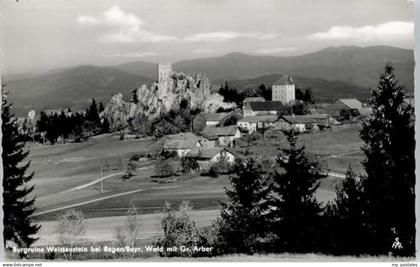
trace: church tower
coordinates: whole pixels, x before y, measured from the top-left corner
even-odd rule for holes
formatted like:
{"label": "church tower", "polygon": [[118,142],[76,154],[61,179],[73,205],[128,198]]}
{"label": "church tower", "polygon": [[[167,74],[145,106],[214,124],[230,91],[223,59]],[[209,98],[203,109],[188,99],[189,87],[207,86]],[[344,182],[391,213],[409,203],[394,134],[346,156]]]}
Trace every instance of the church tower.
{"label": "church tower", "polygon": [[272,84],[272,101],[279,101],[283,104],[285,105],[291,101],[295,100],[295,85],[292,78],[287,75],[283,75],[281,78]]}

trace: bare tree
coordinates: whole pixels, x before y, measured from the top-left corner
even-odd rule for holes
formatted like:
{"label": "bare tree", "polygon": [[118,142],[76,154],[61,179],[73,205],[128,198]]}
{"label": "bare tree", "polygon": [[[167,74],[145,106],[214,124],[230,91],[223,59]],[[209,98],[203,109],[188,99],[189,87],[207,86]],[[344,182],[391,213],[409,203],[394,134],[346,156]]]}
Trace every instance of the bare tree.
{"label": "bare tree", "polygon": [[[116,236],[118,244],[118,245],[123,247],[126,246],[133,247],[135,246],[135,242],[138,237],[141,228],[141,224],[137,216],[137,209],[132,201],[130,208],[127,210],[128,215],[124,224],[116,228]],[[131,258],[134,258],[134,251],[131,255]]]}
{"label": "bare tree", "polygon": [[[77,210],[72,209],[63,214],[58,217],[58,225],[57,229],[58,239],[59,243],[63,246],[68,246],[71,248],[79,241],[80,236],[84,234],[84,216],[82,212]],[[65,259],[72,259],[72,254],[71,249],[68,256],[65,252],[63,252]]]}

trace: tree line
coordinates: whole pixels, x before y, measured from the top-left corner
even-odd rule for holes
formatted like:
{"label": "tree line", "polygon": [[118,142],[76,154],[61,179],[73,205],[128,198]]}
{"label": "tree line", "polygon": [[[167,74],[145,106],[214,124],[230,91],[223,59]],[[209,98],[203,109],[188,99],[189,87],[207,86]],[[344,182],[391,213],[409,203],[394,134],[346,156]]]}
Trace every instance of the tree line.
{"label": "tree line", "polygon": [[[239,106],[241,106],[244,99],[250,97],[262,97],[266,101],[272,101],[272,89],[264,84],[262,84],[257,88],[248,88],[244,90],[240,91],[236,88],[231,88],[226,80],[224,85],[220,87],[218,93],[223,96],[224,102],[235,103]],[[295,90],[295,95],[296,99],[308,104],[315,104],[315,99],[311,88],[302,89],[297,87]]]}
{"label": "tree line", "polygon": [[37,140],[41,142],[49,141],[51,144],[55,144],[59,140],[64,143],[67,139],[71,139],[77,142],[81,142],[91,136],[109,132],[109,128],[110,126],[107,118],[101,119],[99,114],[104,110],[103,104],[99,102],[99,109],[95,99],[93,99],[88,109],[84,112],[74,112],[69,108],[58,113],[56,112],[49,114],[41,110],[39,118],[36,123]]}

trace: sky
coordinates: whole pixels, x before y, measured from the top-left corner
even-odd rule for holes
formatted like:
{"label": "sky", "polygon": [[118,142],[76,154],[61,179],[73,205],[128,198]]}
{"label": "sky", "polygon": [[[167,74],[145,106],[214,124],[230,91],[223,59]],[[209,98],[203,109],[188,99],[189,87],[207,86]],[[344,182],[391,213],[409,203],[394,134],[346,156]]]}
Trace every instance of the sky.
{"label": "sky", "polygon": [[0,0],[0,42],[3,61],[2,69],[5,74],[47,71],[51,69],[85,64],[100,65],[111,65],[134,61],[161,62],[174,62],[188,59],[219,56],[233,52],[240,52],[254,55],[289,56],[298,55],[316,51],[326,47],[345,45],[369,46],[374,45],[388,45],[412,49],[414,45],[414,0],[245,0],[97,0]]}

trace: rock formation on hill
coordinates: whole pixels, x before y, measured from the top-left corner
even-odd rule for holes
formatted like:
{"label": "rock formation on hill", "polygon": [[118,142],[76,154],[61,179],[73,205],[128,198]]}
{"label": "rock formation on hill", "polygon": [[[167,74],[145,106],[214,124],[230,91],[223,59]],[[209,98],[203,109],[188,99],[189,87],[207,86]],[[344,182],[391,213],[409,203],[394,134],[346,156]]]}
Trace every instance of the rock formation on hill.
{"label": "rock formation on hill", "polygon": [[231,108],[233,104],[223,103],[223,97],[217,94],[211,94],[209,80],[205,75],[200,73],[189,74],[174,72],[170,64],[158,64],[158,81],[152,84],[149,89],[146,84],[134,90],[132,98],[130,102],[125,102],[121,93],[113,96],[111,100],[106,106],[104,111],[100,116],[108,118],[112,129],[118,129],[124,126],[129,119],[144,115],[151,120],[156,117],[161,113],[179,109],[180,104],[182,100],[186,100],[191,109],[200,109],[206,111],[215,111],[220,107]]}

